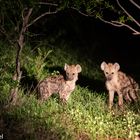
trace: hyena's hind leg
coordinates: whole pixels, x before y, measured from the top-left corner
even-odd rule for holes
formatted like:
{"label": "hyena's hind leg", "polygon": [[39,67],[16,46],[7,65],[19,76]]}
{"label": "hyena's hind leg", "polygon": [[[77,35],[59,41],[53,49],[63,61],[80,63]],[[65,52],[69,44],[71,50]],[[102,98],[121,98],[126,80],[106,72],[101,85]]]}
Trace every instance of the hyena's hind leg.
{"label": "hyena's hind leg", "polygon": [[127,102],[132,102],[132,100],[128,92],[126,94],[125,92],[124,98],[126,101]]}
{"label": "hyena's hind leg", "polygon": [[139,94],[138,96],[139,92],[138,89],[131,89],[129,92],[129,94],[133,101],[136,102],[139,100]]}
{"label": "hyena's hind leg", "polygon": [[130,95],[133,100],[134,101],[138,101],[138,91],[134,90],[136,89],[131,89],[129,93]]}
{"label": "hyena's hind leg", "polygon": [[130,90],[126,88],[127,89],[123,89],[123,92],[125,101],[129,103],[130,102],[132,102],[131,96],[129,94]]}
{"label": "hyena's hind leg", "polygon": [[130,90],[126,90],[124,93],[124,97],[127,103],[128,102],[137,101],[138,99],[137,91],[133,89],[128,89]]}
{"label": "hyena's hind leg", "polygon": [[124,98],[128,104],[129,103],[135,101],[139,100],[138,99],[137,94],[134,90],[135,89],[129,89],[129,90],[125,92],[124,97]]}
{"label": "hyena's hind leg", "polygon": [[136,80],[135,82],[131,77],[130,80],[130,81],[132,85],[132,87],[129,91],[129,94],[133,100],[134,101],[138,101],[139,95],[139,86],[137,82],[136,84]]}

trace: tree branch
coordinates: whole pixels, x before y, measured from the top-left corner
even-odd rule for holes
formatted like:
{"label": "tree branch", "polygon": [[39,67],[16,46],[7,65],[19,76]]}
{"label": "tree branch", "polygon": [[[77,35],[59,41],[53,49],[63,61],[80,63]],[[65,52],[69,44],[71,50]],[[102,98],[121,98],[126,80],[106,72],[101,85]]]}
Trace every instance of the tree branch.
{"label": "tree branch", "polygon": [[38,2],[40,3],[36,3],[42,5],[54,6],[58,6],[58,4],[56,4],[45,2]]}
{"label": "tree branch", "polygon": [[59,11],[57,10],[54,12],[46,12],[42,14],[36,18],[30,23],[26,26],[27,28],[33,24],[41,18],[47,15],[55,14]]}
{"label": "tree branch", "polygon": [[130,26],[128,24],[117,21],[112,21],[110,22],[115,23],[121,26],[125,26],[126,27],[132,31],[133,31],[133,34],[136,35],[140,35],[140,32],[136,30]]}
{"label": "tree branch", "polygon": [[130,15],[125,8],[120,4],[119,0],[116,0],[118,5],[119,5],[119,7],[132,19],[140,28],[140,25],[138,21],[136,20],[135,19],[132,15],[131,17],[131,13]]}
{"label": "tree branch", "polygon": [[140,32],[136,30],[130,26],[128,24],[117,21],[107,21],[102,18],[98,17],[99,19],[105,23],[118,27],[123,27],[124,26],[131,30],[132,32],[133,30],[133,34],[136,35],[140,35]]}
{"label": "tree branch", "polygon": [[74,7],[69,7],[74,10],[75,10],[79,13],[84,16],[88,16],[87,17],[89,16],[92,17],[93,15],[86,14],[82,12],[76,8]]}
{"label": "tree branch", "polygon": [[25,8],[22,12],[22,16],[23,22],[21,30],[19,35],[19,39],[17,40],[20,47],[24,46],[22,45],[24,44],[20,44],[24,42],[24,34],[26,31],[28,27],[27,27],[29,20],[29,18],[32,12],[33,8],[30,8],[27,12],[27,13],[24,17],[24,14],[25,10],[28,10],[26,9]]}
{"label": "tree branch", "polygon": [[108,21],[100,17],[98,17],[99,19],[105,23],[118,27],[122,27],[124,25],[119,24],[114,22],[114,23],[110,21]]}
{"label": "tree branch", "polygon": [[[98,18],[105,23],[109,24],[116,27],[121,27],[125,26],[126,27],[132,31],[133,31],[133,34],[136,35],[140,35],[140,32],[136,30],[127,24],[126,23],[122,23],[118,21],[108,21],[98,16],[96,17]],[[71,7],[71,9],[75,10],[79,13],[84,16],[91,17],[93,17],[93,15],[89,15],[84,13],[77,9],[78,8]]]}
{"label": "tree branch", "polygon": [[140,5],[139,5],[132,0],[129,0],[131,3],[139,9],[140,9]]}

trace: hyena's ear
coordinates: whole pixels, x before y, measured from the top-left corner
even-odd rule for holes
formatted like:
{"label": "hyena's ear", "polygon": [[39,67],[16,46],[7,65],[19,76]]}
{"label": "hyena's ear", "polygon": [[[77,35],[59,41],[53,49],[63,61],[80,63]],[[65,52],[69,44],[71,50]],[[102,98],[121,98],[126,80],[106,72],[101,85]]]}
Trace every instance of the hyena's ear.
{"label": "hyena's ear", "polygon": [[102,68],[100,69],[104,71],[106,64],[107,66],[106,62],[102,61],[104,62],[102,62],[100,67]]}
{"label": "hyena's ear", "polygon": [[78,74],[79,73],[83,70],[82,69],[81,66],[78,64],[76,66]]}
{"label": "hyena's ear", "polygon": [[65,62],[64,68],[65,72],[68,68],[70,66],[66,63]]}
{"label": "hyena's ear", "polygon": [[120,65],[118,63],[114,63],[114,66],[117,72],[120,68]]}

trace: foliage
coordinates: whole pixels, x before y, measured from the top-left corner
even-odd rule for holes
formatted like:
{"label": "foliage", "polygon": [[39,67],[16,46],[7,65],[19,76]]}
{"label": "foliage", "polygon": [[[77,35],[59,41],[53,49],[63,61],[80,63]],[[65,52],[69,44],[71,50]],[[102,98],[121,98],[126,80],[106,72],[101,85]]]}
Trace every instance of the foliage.
{"label": "foliage", "polygon": [[37,54],[38,53],[36,57],[32,56],[34,57],[25,57],[25,62],[26,62],[24,66],[25,68],[26,69],[27,69],[28,76],[32,76],[34,75],[37,80],[45,78],[41,76],[46,75],[44,74],[49,72],[45,71],[44,72],[44,67],[47,66],[47,62],[45,61],[52,51],[52,50],[47,51],[43,51],[38,48],[37,50]]}
{"label": "foliage", "polygon": [[[32,7],[33,8],[33,12],[30,18],[30,22],[35,19],[35,18],[48,11],[48,14],[54,11],[59,11],[64,10],[68,8],[74,9],[80,12],[80,13],[84,13],[86,15],[97,17],[101,17],[105,16],[106,18],[106,13],[110,12],[120,15],[120,14],[126,17],[121,10],[119,10],[118,6],[116,6],[115,2],[114,2],[107,0],[106,1],[102,0],[87,0],[89,1],[81,0],[65,0],[60,1],[54,0],[56,1],[49,0],[49,1],[45,3],[41,2],[38,0],[29,0],[31,1],[25,0],[19,1],[21,0],[12,0],[14,1],[6,0],[8,1],[1,0],[0,3],[1,6],[0,11],[0,17],[1,32],[7,35],[7,39],[12,40],[16,40],[16,37],[19,32],[22,25],[22,12],[27,9]],[[28,31],[26,35],[31,35],[30,31]],[[113,18],[112,15],[111,18]],[[119,18],[118,15],[117,18]]]}
{"label": "foliage", "polygon": [[4,44],[0,42],[0,57],[1,55],[0,64],[0,94],[1,92],[0,97],[0,103],[4,101],[5,99],[7,102],[8,93],[11,87],[12,87],[16,86],[17,82],[16,84],[12,79],[12,75],[14,70],[13,69],[15,66],[14,59],[15,55],[14,57],[15,50],[12,45],[9,49],[6,48],[10,47],[8,45],[4,45]]}

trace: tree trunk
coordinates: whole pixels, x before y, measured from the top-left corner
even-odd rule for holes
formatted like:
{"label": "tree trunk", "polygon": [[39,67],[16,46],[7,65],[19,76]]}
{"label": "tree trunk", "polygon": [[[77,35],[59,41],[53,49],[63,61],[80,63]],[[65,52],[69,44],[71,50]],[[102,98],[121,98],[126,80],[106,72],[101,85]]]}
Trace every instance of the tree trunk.
{"label": "tree trunk", "polygon": [[25,38],[25,34],[27,30],[28,27],[27,27],[29,20],[29,18],[32,12],[32,8],[31,7],[28,11],[27,9],[27,15],[26,13],[24,17],[24,15],[25,9],[22,13],[23,22],[22,27],[20,32],[19,37],[17,41],[17,48],[16,61],[16,65],[15,72],[13,78],[13,80],[17,82],[17,84],[15,88],[11,89],[10,94],[10,103],[15,104],[16,104],[18,93],[19,86],[22,74],[21,67],[21,56],[22,50],[25,44],[24,40]]}

